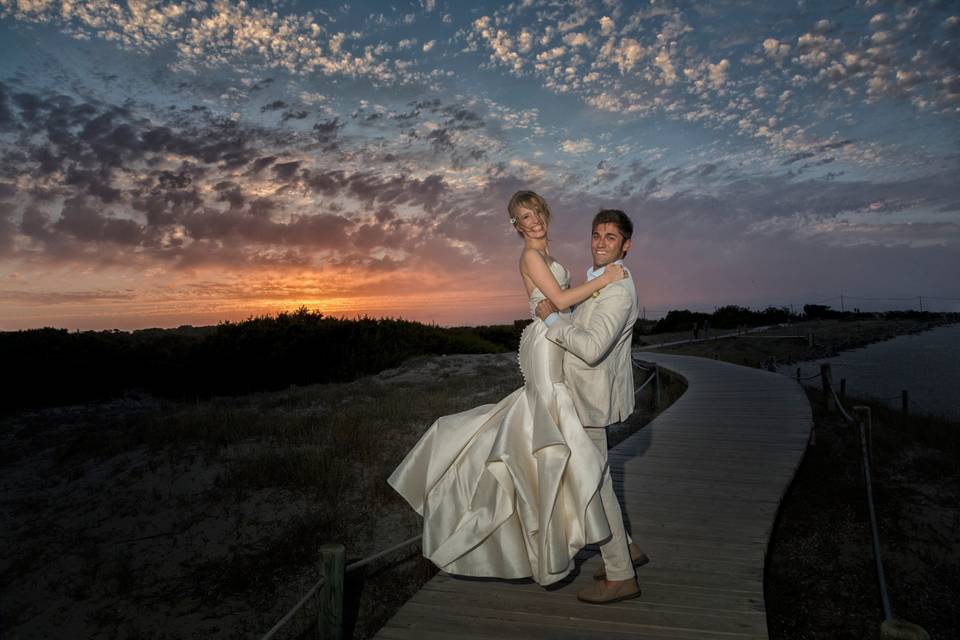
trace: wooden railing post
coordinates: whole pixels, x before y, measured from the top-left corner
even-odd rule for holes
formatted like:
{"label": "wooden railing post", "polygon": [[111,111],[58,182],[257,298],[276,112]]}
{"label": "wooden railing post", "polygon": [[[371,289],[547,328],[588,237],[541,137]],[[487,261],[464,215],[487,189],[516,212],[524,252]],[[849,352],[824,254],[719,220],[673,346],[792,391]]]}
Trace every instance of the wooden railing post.
{"label": "wooden railing post", "polygon": [[798,382],[800,381],[801,377],[801,368],[799,367],[797,367],[796,372],[796,378]]}
{"label": "wooden railing post", "polygon": [[821,372],[821,377],[822,389],[825,401],[825,409],[828,414],[833,413],[836,409],[835,402],[831,391],[832,389],[832,371],[830,363],[825,363],[820,366]]}
{"label": "wooden railing post", "polygon": [[318,628],[318,636],[320,640],[342,640],[343,632],[343,609],[345,550],[342,544],[325,544],[320,547],[320,554],[321,570],[326,579],[319,595]]}

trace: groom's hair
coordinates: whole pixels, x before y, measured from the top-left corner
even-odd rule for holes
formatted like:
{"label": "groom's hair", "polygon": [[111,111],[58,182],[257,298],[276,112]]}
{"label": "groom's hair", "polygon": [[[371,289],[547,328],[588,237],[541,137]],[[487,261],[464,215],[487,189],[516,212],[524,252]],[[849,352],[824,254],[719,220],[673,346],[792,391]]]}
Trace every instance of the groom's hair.
{"label": "groom's hair", "polygon": [[[522,190],[514,193],[509,202],[507,208],[512,223],[516,226],[515,221],[518,209],[522,207],[529,209],[538,213],[541,217],[544,224],[549,224],[551,214],[547,203],[543,197],[532,191],[526,190]],[[518,234],[523,235],[518,227],[516,230]]]}
{"label": "groom's hair", "polygon": [[596,229],[597,225],[608,223],[615,223],[626,241],[632,238],[633,226],[631,219],[622,211],[614,209],[605,209],[599,211],[594,217],[592,225],[592,229]]}

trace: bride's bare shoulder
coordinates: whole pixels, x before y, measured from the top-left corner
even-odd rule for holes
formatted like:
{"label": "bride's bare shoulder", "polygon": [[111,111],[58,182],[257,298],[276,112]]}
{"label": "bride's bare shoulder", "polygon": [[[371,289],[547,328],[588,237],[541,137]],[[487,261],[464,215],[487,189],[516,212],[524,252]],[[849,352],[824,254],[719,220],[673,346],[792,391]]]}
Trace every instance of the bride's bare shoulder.
{"label": "bride's bare shoulder", "polygon": [[521,253],[520,260],[520,265],[528,264],[532,261],[536,260],[547,264],[547,259],[543,254],[543,253],[533,248],[524,248]]}

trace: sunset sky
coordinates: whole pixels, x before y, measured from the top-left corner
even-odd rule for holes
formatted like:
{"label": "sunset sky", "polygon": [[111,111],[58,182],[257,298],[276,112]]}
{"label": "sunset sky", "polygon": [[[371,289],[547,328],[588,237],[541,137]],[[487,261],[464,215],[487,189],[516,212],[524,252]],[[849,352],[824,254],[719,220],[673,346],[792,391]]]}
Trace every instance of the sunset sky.
{"label": "sunset sky", "polygon": [[723,303],[762,306],[816,302],[868,309],[911,306],[960,311],[960,5],[952,1],[882,2],[519,1],[511,4],[433,0],[393,3],[0,1],[0,330],[47,326],[88,329],[210,324],[304,306],[329,314],[403,317],[449,325],[511,321],[528,315],[517,264],[521,242],[508,224],[505,206],[512,192],[529,187],[545,196],[553,210],[552,251],[580,281],[589,262],[589,219],[601,207],[623,208],[635,221],[634,247],[626,259],[649,317],[675,307],[710,309]]}

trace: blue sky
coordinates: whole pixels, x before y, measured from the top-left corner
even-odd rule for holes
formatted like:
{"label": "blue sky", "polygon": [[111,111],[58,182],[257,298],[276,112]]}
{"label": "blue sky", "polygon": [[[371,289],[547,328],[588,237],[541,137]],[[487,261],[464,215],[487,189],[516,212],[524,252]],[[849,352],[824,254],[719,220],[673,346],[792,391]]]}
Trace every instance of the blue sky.
{"label": "blue sky", "polygon": [[449,324],[508,321],[526,314],[517,266],[518,240],[506,222],[505,204],[515,189],[531,188],[545,196],[553,209],[552,251],[578,275],[587,263],[589,219],[601,207],[623,208],[635,221],[634,247],[627,260],[650,315],[668,308],[836,302],[840,294],[864,308],[905,306],[914,302],[870,299],[924,296],[927,308],[959,308],[960,6],[951,2],[573,2],[457,3],[437,1],[325,5],[303,2],[0,2],[0,329],[47,325],[89,328],[200,324],[305,305],[332,313],[400,316]]}

